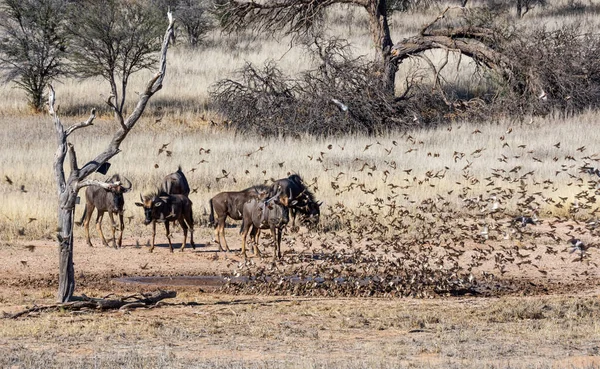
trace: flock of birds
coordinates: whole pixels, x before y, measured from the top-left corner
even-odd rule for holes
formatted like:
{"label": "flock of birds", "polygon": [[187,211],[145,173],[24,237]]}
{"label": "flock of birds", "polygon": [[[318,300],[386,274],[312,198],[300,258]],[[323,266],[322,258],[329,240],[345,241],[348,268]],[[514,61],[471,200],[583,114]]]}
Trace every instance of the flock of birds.
{"label": "flock of birds", "polygon": [[[327,203],[322,211],[320,232],[288,233],[284,240],[282,261],[266,264],[256,258],[237,265],[236,274],[248,277],[244,284],[231,283],[228,288],[249,292],[288,293],[318,295],[401,295],[422,296],[468,290],[524,275],[534,278],[559,278],[557,272],[565,265],[581,265],[567,269],[578,277],[591,277],[591,267],[598,267],[591,253],[600,223],[597,196],[600,192],[600,170],[592,165],[600,159],[597,155],[584,155],[585,145],[575,149],[582,157],[567,153],[563,158],[542,156],[530,151],[528,156],[535,163],[556,163],[555,178],[541,178],[535,167],[524,163],[525,155],[499,154],[497,167],[482,175],[473,170],[474,162],[483,156],[486,147],[469,152],[453,151],[452,160],[458,169],[446,167],[435,170],[402,167],[403,156],[416,154],[423,142],[407,134],[388,143],[378,140],[356,150],[356,158],[341,164],[328,156],[328,152],[348,150],[341,144],[328,144],[316,153],[306,153],[306,159],[321,167],[322,175],[305,184]],[[237,183],[241,174],[222,168],[212,183],[226,182]],[[198,152],[202,157],[198,164],[208,163],[209,148],[200,148]],[[168,143],[159,146],[158,155],[173,155]],[[242,155],[250,161],[256,153],[265,151],[265,145]],[[361,200],[357,207],[343,204],[348,197]],[[440,158],[440,153],[418,151],[429,158]],[[502,135],[502,148],[509,150],[510,146]],[[568,195],[558,190],[561,185],[569,188]],[[419,193],[418,188],[436,188],[432,191]],[[5,182],[13,186],[13,181],[6,175]],[[517,145],[516,149],[525,150],[526,145]],[[403,149],[402,139],[406,140],[408,147]],[[479,135],[481,131],[476,129],[470,134]],[[324,199],[325,186],[330,195]],[[568,180],[556,181],[558,175]],[[553,148],[562,149],[559,141]],[[381,148],[377,155],[373,154],[377,147]],[[286,161],[278,162],[282,169]],[[208,182],[205,190],[212,191]]]}
{"label": "flock of birds", "polygon": [[[590,164],[600,159],[596,154],[576,158],[571,153],[564,156],[565,164],[556,156],[549,159],[528,151],[534,163],[549,162],[558,165],[553,176],[567,179],[541,178],[538,171],[522,164],[506,169],[491,169],[491,175],[473,175],[470,158],[479,158],[482,150],[470,154],[454,151],[454,162],[467,162],[460,172],[461,181],[456,181],[451,187],[441,185],[450,181],[450,168],[417,174],[418,170],[404,169],[395,161],[383,159],[378,163],[357,160],[354,172],[341,172],[329,182],[338,200],[324,199],[329,203],[321,233],[315,234],[304,232],[287,238],[288,252],[284,253],[283,264],[268,268],[252,261],[239,266],[239,275],[249,276],[254,283],[230,283],[233,291],[317,295],[350,295],[354,296],[393,295],[425,296],[479,291],[485,288],[516,290],[512,283],[523,278],[530,280],[561,280],[563,284],[594,277],[597,264],[591,253],[599,226],[597,197],[600,193],[600,170]],[[355,174],[363,171],[382,180],[379,186],[360,181]],[[439,187],[438,192],[428,197],[411,192],[415,187]],[[385,150],[384,159],[400,144],[395,139],[389,149],[379,142],[365,145],[363,152],[378,144]],[[355,207],[344,205],[343,196],[359,197],[366,200]],[[501,154],[497,160],[510,167],[511,160],[526,160],[525,156],[512,156]],[[332,161],[325,158],[326,150],[315,156],[322,160],[323,170],[331,170]],[[580,146],[575,150],[583,154],[587,147]],[[415,139],[407,135],[406,139],[415,144]],[[570,191],[560,191],[563,185]],[[553,146],[560,149],[560,141]],[[404,154],[414,151],[409,148]]]}

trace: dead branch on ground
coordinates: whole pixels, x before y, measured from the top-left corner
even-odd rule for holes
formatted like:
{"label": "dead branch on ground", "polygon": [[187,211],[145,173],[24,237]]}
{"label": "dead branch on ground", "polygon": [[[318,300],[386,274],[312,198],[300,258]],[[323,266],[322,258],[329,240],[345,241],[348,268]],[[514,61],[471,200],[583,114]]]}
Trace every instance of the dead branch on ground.
{"label": "dead branch on ground", "polygon": [[176,291],[169,291],[160,290],[150,293],[141,293],[122,297],[106,298],[109,296],[113,296],[113,293],[102,298],[95,298],[84,296],[75,301],[64,303],[59,303],[50,305],[34,306],[13,314],[4,313],[4,318],[9,319],[16,319],[25,316],[30,316],[35,313],[61,310],[68,311],[94,311],[118,310],[122,311],[131,310],[139,308],[150,308],[157,307],[159,302],[165,299],[176,297]]}

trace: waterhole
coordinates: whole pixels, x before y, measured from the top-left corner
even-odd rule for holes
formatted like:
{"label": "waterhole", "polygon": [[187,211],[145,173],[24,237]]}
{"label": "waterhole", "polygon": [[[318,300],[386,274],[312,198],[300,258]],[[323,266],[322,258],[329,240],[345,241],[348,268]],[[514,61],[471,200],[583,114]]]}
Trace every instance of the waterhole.
{"label": "waterhole", "polygon": [[245,277],[206,276],[147,276],[143,277],[122,277],[113,280],[118,283],[142,285],[147,285],[167,287],[175,287],[179,286],[192,287],[198,287],[212,289],[218,289],[230,281],[237,283],[242,283],[249,280]]}

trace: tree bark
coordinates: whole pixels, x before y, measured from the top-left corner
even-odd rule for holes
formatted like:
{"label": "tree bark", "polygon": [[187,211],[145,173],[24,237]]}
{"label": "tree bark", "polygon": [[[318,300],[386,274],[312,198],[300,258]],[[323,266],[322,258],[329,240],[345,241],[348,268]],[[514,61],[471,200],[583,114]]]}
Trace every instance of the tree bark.
{"label": "tree bark", "polygon": [[491,69],[507,80],[513,79],[512,66],[510,59],[490,46],[486,45],[486,42],[492,44],[491,30],[477,27],[473,28],[466,28],[461,27],[457,28],[440,29],[429,31],[425,28],[421,35],[408,38],[394,45],[392,50],[393,60],[396,65],[402,63],[405,59],[428,50],[437,49],[448,50],[458,52],[469,57]]}
{"label": "tree bark", "polygon": [[57,298],[58,302],[68,302],[73,295],[75,288],[75,281],[73,259],[73,209],[65,209],[61,208],[59,211],[59,222],[60,226],[59,237],[59,284]]}
{"label": "tree bark", "polygon": [[393,60],[391,52],[393,45],[388,22],[386,0],[370,0],[366,6],[369,17],[370,32],[373,38],[373,41],[379,52],[381,57],[383,73],[383,82],[386,89],[393,94],[395,89],[395,78],[397,70],[397,64]]}
{"label": "tree bark", "polygon": [[107,299],[110,295],[103,298],[92,298],[85,296],[81,297],[77,301],[41,306],[35,306],[13,314],[4,313],[4,318],[15,319],[20,317],[45,311],[54,311],[58,309],[72,311],[77,311],[85,309],[92,309],[100,311],[116,309],[123,310],[130,310],[138,308],[148,308],[157,307],[162,300],[170,298],[175,298],[177,294],[176,291],[169,291],[159,290],[151,293],[143,293],[117,298]]}

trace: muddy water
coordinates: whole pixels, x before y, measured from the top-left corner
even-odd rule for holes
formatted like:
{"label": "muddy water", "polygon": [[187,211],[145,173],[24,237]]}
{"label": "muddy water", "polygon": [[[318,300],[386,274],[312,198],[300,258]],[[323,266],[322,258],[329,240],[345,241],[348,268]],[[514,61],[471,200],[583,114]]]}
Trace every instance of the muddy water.
{"label": "muddy water", "polygon": [[247,281],[247,278],[239,277],[209,276],[150,276],[148,277],[125,277],[114,279],[114,281],[118,283],[142,285],[150,285],[154,286],[171,287],[181,286],[192,287],[196,286],[199,287],[213,289],[217,289],[223,286],[229,281],[237,283],[242,283]]}

